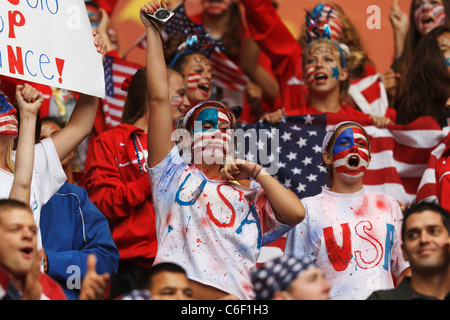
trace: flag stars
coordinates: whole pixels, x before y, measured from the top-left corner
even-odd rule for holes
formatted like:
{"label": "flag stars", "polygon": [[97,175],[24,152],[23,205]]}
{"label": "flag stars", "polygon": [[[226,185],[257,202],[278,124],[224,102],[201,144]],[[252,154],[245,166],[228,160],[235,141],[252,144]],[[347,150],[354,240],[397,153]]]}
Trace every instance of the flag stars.
{"label": "flag stars", "polygon": [[298,159],[297,158],[297,153],[295,153],[291,151],[286,157],[291,161],[294,160]]}
{"label": "flag stars", "polygon": [[312,174],[310,174],[306,177],[310,182],[315,181],[317,181],[317,175],[315,175],[311,173]]}
{"label": "flag stars", "polygon": [[312,116],[308,114],[305,118],[304,116],[305,124],[313,124],[314,117],[312,117]]}
{"label": "flag stars", "polygon": [[296,189],[297,193],[305,192],[306,190],[306,185],[305,185],[301,183],[299,183],[298,187]]}
{"label": "flag stars", "polygon": [[320,146],[316,144],[312,149],[313,149],[315,153],[322,153],[322,147],[320,147]]}
{"label": "flag stars", "polygon": [[309,136],[317,136],[317,131],[308,131]]}
{"label": "flag stars", "polygon": [[295,176],[296,175],[298,175],[296,174],[300,175],[302,171],[302,170],[296,167],[292,169],[291,170]]}
{"label": "flag stars", "polygon": [[300,137],[298,141],[296,142],[299,146],[299,148],[301,148],[305,146],[307,146],[307,139],[305,139],[301,137]]}
{"label": "flag stars", "polygon": [[285,131],[281,137],[283,140],[285,142],[289,140],[291,140],[291,133],[290,133],[286,131]]}
{"label": "flag stars", "polygon": [[312,159],[314,158],[310,157],[305,157],[304,161],[303,159],[302,162],[304,165],[305,166],[309,165],[307,164],[312,164]]}

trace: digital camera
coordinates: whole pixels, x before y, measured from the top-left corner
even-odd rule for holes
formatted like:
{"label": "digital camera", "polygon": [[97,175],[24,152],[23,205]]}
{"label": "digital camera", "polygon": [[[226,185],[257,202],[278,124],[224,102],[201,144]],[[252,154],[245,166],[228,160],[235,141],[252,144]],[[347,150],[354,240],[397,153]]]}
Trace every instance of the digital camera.
{"label": "digital camera", "polygon": [[150,14],[150,13],[145,14],[146,18],[150,20],[150,19],[164,25],[168,23],[174,15],[174,13],[168,10],[161,7],[157,9],[157,10],[154,14]]}

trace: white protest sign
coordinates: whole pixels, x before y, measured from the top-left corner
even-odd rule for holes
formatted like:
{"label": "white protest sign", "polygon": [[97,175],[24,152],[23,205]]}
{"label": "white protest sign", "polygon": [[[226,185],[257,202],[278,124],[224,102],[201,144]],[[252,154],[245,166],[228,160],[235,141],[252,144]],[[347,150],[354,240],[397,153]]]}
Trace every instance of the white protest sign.
{"label": "white protest sign", "polygon": [[94,38],[85,5],[84,0],[1,0],[0,13],[0,74],[11,77],[69,90],[103,98],[105,94],[105,87],[102,57],[98,52],[94,44]]}

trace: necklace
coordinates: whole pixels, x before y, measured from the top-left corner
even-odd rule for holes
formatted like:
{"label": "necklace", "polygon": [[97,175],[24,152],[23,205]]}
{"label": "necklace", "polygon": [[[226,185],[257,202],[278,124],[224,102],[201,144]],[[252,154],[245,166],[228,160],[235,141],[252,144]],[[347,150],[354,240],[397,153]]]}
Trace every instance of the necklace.
{"label": "necklace", "polygon": [[141,162],[139,155],[138,147],[137,146],[136,137],[134,133],[133,132],[132,137],[135,149],[135,151],[137,158],[138,163],[140,172],[141,172],[141,176],[142,175],[144,174]]}

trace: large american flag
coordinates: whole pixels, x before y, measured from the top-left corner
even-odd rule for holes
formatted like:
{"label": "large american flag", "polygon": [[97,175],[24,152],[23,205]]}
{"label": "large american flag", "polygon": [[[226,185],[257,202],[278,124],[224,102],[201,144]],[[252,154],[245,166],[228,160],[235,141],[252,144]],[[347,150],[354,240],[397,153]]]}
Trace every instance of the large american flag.
{"label": "large american flag", "polygon": [[106,92],[106,96],[102,103],[103,118],[107,129],[120,124],[124,104],[126,99],[127,93],[126,91],[122,90],[122,84],[128,77],[132,77],[138,69],[143,68],[140,65],[111,55],[106,55],[104,62],[104,67]]}
{"label": "large american flag", "polygon": [[[387,193],[400,202],[409,203],[426,199],[431,200],[436,200],[436,180],[434,170],[435,164],[450,140],[447,138],[450,127],[442,129],[431,117],[422,117],[407,125],[390,125],[388,129],[377,129],[368,118],[343,116],[334,114],[287,116],[277,126],[270,126],[262,121],[252,124],[240,124],[239,126],[246,134],[247,138],[244,152],[247,160],[258,162],[270,170],[279,181],[302,198],[318,194],[327,182],[327,171],[322,165],[322,142],[327,130],[333,127],[340,122],[350,120],[362,124],[369,136],[371,155],[371,161],[363,181],[365,186],[368,190]],[[286,238],[283,237],[263,248],[259,261],[263,262],[283,253]],[[257,153],[251,146],[251,136],[257,134]],[[273,142],[272,139],[277,139],[278,143]],[[276,166],[276,172],[272,171]]]}

